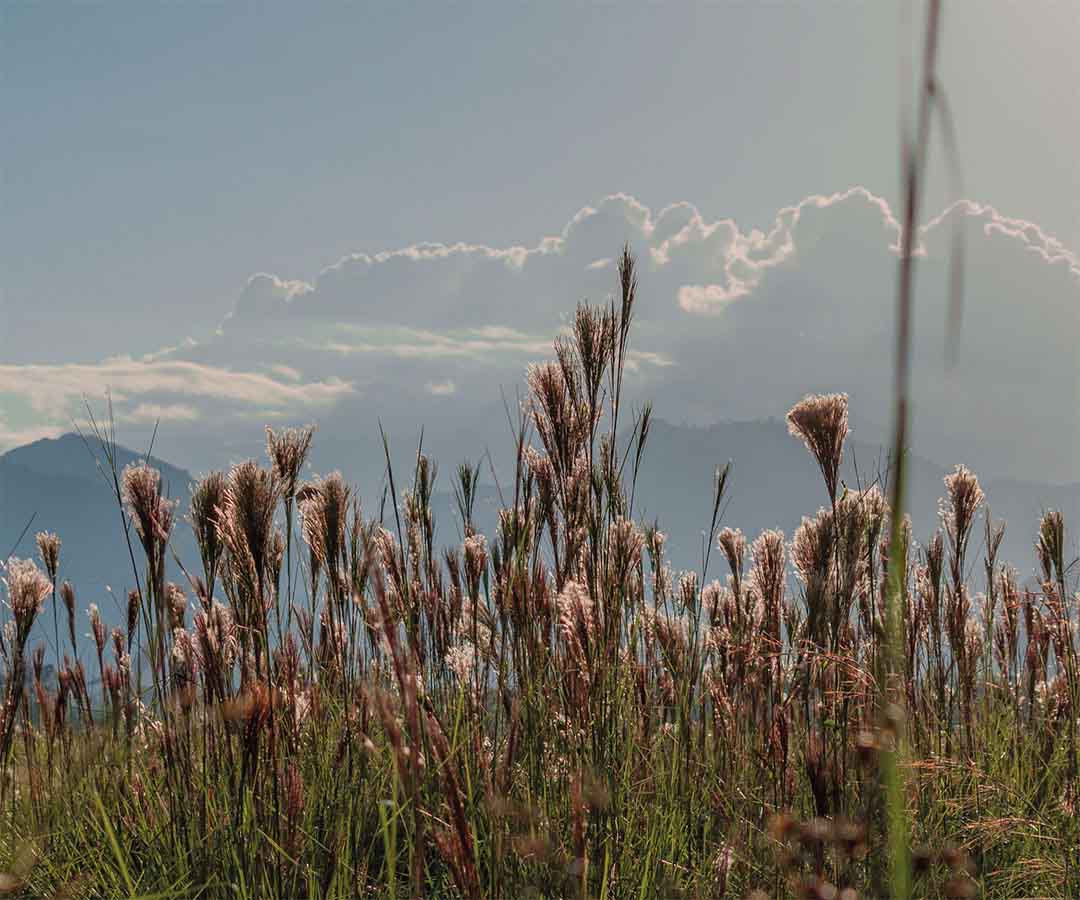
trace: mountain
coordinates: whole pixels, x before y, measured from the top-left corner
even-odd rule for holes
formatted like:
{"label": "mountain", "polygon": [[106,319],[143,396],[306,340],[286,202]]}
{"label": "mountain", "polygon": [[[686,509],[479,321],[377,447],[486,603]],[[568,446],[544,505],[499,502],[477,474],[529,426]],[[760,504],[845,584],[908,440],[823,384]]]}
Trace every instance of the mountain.
{"label": "mountain", "polygon": [[[731,459],[734,463],[721,524],[741,528],[750,540],[765,528],[781,528],[789,539],[804,515],[811,515],[828,500],[817,467],[801,442],[790,436],[783,421],[728,422],[701,428],[655,420],[634,491],[634,516],[640,520],[657,520],[668,537],[667,550],[673,567],[700,570],[704,532],[710,524],[714,467]],[[122,621],[120,606],[135,580],[114,495],[81,438],[69,435],[18,447],[0,457],[0,553],[36,557],[35,532],[46,529],[57,532],[62,539],[61,578],[70,579],[76,588],[81,628],[85,628],[85,608],[97,602],[108,625]],[[1036,562],[1033,544],[1040,515],[1050,507],[1065,513],[1069,544],[1075,555],[1076,527],[1080,520],[1080,484],[1058,485],[1001,480],[982,481],[994,519],[1008,522],[1000,558],[1016,566],[1023,578],[1031,576]],[[937,508],[949,469],[917,455],[910,457],[909,505],[916,540],[922,545],[938,525]],[[198,572],[198,555],[186,519],[192,475],[155,457],[151,462],[161,470],[168,495],[180,501],[172,546],[187,566]],[[886,455],[871,441],[860,441],[853,435],[846,446],[842,477],[849,486],[872,484],[884,472]],[[462,529],[449,482],[453,460],[444,460],[433,503],[439,545],[459,543]],[[476,513],[477,526],[492,537],[497,520],[499,492],[489,478],[479,491]],[[354,452],[337,456],[323,447],[319,465],[338,463],[348,479],[370,478],[378,462],[358,459]],[[980,584],[981,523],[969,550],[974,584]],[[366,516],[379,515],[380,490],[364,495]],[[132,450],[117,448],[120,468],[142,457]],[[713,552],[709,566],[709,578],[724,574],[718,553]],[[51,615],[49,609],[41,619],[42,637],[51,640]],[[396,476],[399,493],[407,486],[408,461]],[[393,528],[393,511],[388,503],[383,511],[388,527]],[[183,583],[182,575],[173,563],[168,578]],[[499,471],[513,471],[504,459]],[[136,543],[135,553],[141,569],[141,553]],[[18,539],[32,516],[31,527]],[[505,479],[501,489],[513,491]]]}
{"label": "mountain", "polygon": [[[123,619],[122,609],[128,590],[136,584],[117,501],[104,469],[99,469],[94,455],[104,463],[100,447],[91,439],[87,445],[79,435],[68,434],[55,439],[44,439],[14,449],[0,456],[0,554],[38,558],[34,535],[41,530],[55,531],[62,541],[59,578],[70,580],[76,589],[80,631],[88,631],[84,612],[90,603],[97,603],[107,624],[118,625]],[[183,518],[187,513],[192,475],[153,456],[150,462],[162,472],[163,492],[179,501],[173,546],[184,561],[198,558],[190,530]],[[40,636],[52,645],[51,599],[39,621]],[[127,448],[117,447],[118,470],[144,457]],[[130,533],[141,579],[144,565],[136,534]],[[169,580],[183,580],[180,571],[170,561]]]}
{"label": "mountain", "polygon": [[[654,421],[639,475],[634,516],[659,519],[674,565],[700,569],[702,537],[711,516],[713,470],[717,465],[733,460],[722,524],[740,528],[750,540],[765,528],[781,528],[789,539],[804,515],[812,515],[828,500],[818,467],[800,441],[788,434],[785,422],[769,421],[723,423],[704,428],[680,426]],[[1025,578],[1036,565],[1033,545],[1041,513],[1052,508],[1064,512],[1070,545],[1075,553],[1077,528],[1080,523],[1080,484],[1056,485],[1000,479],[981,480],[993,519],[1008,523],[998,559],[1014,565]],[[953,470],[913,454],[909,458],[907,507],[912,519],[915,540],[923,546],[938,524],[938,500],[944,493],[943,478]],[[849,487],[881,483],[887,467],[887,453],[875,443],[859,441],[853,432],[845,448],[842,477]],[[969,560],[976,564],[983,549],[981,516],[970,545]],[[716,553],[711,554],[710,576],[721,573]]]}

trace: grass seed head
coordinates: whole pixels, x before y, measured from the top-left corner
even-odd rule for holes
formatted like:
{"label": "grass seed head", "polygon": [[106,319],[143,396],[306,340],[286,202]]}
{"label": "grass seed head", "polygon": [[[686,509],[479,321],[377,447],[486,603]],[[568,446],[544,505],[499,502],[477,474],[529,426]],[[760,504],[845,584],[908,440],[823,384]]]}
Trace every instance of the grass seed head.
{"label": "grass seed head", "polygon": [[848,433],[848,394],[837,393],[825,395],[809,395],[795,405],[787,414],[789,432],[794,436],[801,438],[817,462],[824,478],[830,499],[835,499],[837,490],[839,468],[842,460],[844,443]]}
{"label": "grass seed head", "polygon": [[54,533],[43,531],[36,534],[36,543],[43,563],[50,580],[55,581],[57,576],[59,561],[61,542],[60,538]]}

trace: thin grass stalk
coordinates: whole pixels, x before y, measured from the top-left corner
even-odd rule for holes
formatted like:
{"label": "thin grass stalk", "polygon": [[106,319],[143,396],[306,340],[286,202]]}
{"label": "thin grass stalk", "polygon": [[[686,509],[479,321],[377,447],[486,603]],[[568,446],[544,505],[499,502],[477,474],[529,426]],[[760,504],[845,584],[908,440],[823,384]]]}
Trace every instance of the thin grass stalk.
{"label": "thin grass stalk", "polygon": [[894,733],[894,743],[881,755],[886,798],[890,868],[890,894],[897,900],[907,900],[911,894],[909,829],[906,808],[906,793],[902,771],[905,749],[903,700],[893,696],[893,682],[900,672],[900,643],[904,622],[901,601],[906,563],[902,533],[906,494],[907,444],[908,433],[915,246],[924,171],[929,148],[931,109],[936,89],[936,67],[941,15],[941,0],[928,0],[915,136],[903,135],[902,181],[905,187],[898,283],[894,397],[895,403],[892,451],[895,462],[891,498],[890,551],[888,564],[886,606],[886,645],[883,687],[885,707]]}

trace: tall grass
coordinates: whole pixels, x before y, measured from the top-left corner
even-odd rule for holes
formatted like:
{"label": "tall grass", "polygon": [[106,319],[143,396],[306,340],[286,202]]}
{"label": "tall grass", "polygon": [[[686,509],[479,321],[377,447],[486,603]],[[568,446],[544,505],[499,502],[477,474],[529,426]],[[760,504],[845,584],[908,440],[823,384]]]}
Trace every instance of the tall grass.
{"label": "tall grass", "polygon": [[[300,483],[311,432],[268,435],[269,466],[250,460],[197,483],[189,510],[176,510],[146,463],[115,473],[117,494],[139,562],[126,625],[108,632],[94,606],[87,614],[96,654],[85,663],[77,656],[75,587],[55,587],[64,560],[58,539],[41,537],[44,573],[29,561],[8,562],[5,583],[11,618],[0,644],[7,678],[0,730],[3,888],[40,896],[749,896],[962,896],[1069,895],[1074,877],[1076,637],[1064,522],[1048,512],[1036,537],[1040,577],[1029,585],[995,556],[1001,535],[974,474],[960,466],[944,483],[940,529],[919,547],[878,484],[843,488],[836,479],[847,432],[846,396],[808,397],[792,408],[788,423],[822,470],[822,506],[789,537],[769,530],[751,541],[719,518],[730,470],[718,471],[709,540],[728,572],[722,581],[670,570],[661,529],[633,518],[635,472],[647,446],[651,411],[622,409],[622,379],[637,288],[634,259],[624,251],[613,305],[579,307],[551,362],[531,367],[517,431],[515,476],[494,535],[473,527],[479,467],[464,463],[453,476],[464,537],[459,547],[440,551],[432,512],[437,466],[420,451],[399,495],[400,474],[388,468],[394,515],[371,519],[339,474]],[[41,682],[45,652],[27,647],[34,619],[56,593],[71,614],[55,692]],[[164,580],[175,528],[191,527],[200,549],[182,586]],[[987,551],[976,566],[981,520]]]}
{"label": "tall grass", "polygon": [[[94,425],[102,470],[114,492],[133,568],[125,624],[109,632],[93,603],[85,614],[96,652],[85,664],[79,655],[76,587],[60,580],[63,544],[55,534],[38,534],[40,562],[10,559],[3,570],[9,616],[0,638],[5,680],[0,711],[0,892],[30,896],[145,897],[573,896],[622,897],[1061,897],[1077,895],[1077,590],[1061,514],[1047,511],[1034,539],[1038,576],[1029,584],[997,556],[1005,525],[993,520],[976,476],[961,466],[944,481],[940,529],[918,545],[904,510],[912,300],[919,210],[933,111],[943,109],[935,73],[941,3],[929,1],[914,134],[903,137],[904,214],[899,266],[893,464],[881,483],[841,487],[837,475],[847,439],[847,396],[806,396],[787,417],[822,472],[822,504],[790,537],[768,530],[752,540],[720,519],[731,467],[718,467],[702,571],[672,572],[659,524],[635,520],[636,475],[647,446],[652,409],[625,409],[623,380],[638,287],[633,256],[621,254],[615,300],[607,307],[580,306],[549,362],[532,368],[516,431],[515,475],[494,535],[481,535],[473,524],[480,465],[463,462],[452,480],[464,539],[457,548],[439,548],[432,509],[438,469],[419,447],[401,494],[384,434],[392,516],[369,517],[340,474],[301,483],[313,430],[267,431],[268,466],[251,460],[201,479],[182,523],[148,463],[118,470],[114,431]],[[179,560],[186,584],[165,581],[174,528],[192,528],[200,559]],[[58,685],[44,684],[45,649],[28,644],[50,598]],[[724,579],[705,582],[712,549],[728,568]]]}

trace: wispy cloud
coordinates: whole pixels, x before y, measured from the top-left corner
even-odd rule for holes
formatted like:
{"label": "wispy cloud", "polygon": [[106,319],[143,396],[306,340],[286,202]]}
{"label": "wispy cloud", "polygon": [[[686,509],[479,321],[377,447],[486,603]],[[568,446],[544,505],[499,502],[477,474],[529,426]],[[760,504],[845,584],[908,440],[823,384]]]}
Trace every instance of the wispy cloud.
{"label": "wispy cloud", "polygon": [[15,393],[28,400],[35,410],[46,412],[61,412],[71,398],[111,391],[114,401],[151,393],[225,401],[258,406],[292,404],[303,406],[327,406],[352,390],[351,385],[337,378],[302,384],[283,382],[267,374],[247,371],[237,371],[185,361],[145,362],[119,356],[98,364],[21,365],[0,365],[0,381],[5,393]]}
{"label": "wispy cloud", "polygon": [[492,327],[445,333],[421,329],[383,329],[352,327],[337,328],[337,337],[323,340],[297,338],[296,343],[308,350],[319,350],[346,356],[357,354],[390,356],[405,359],[430,359],[450,357],[491,359],[494,354],[530,357],[548,354],[551,348],[551,336],[530,335],[507,328]]}
{"label": "wispy cloud", "polygon": [[198,411],[193,405],[179,403],[173,404],[139,403],[128,413],[123,416],[124,420],[134,423],[151,423],[159,421],[172,422],[191,422],[197,420],[200,416]]}
{"label": "wispy cloud", "polygon": [[[240,371],[182,360],[146,361],[125,357],[109,359],[99,364],[0,365],[0,440],[9,445],[31,432],[39,436],[67,428],[80,410],[84,398],[94,402],[109,394],[118,420],[144,424],[158,420],[189,423],[205,416],[218,418],[227,413],[259,415],[277,408],[326,409],[354,390],[351,383],[336,377],[304,383],[294,379],[284,380],[271,373]],[[14,425],[13,421],[26,422],[28,410],[33,423]],[[22,411],[16,418],[14,408],[16,403]]]}

